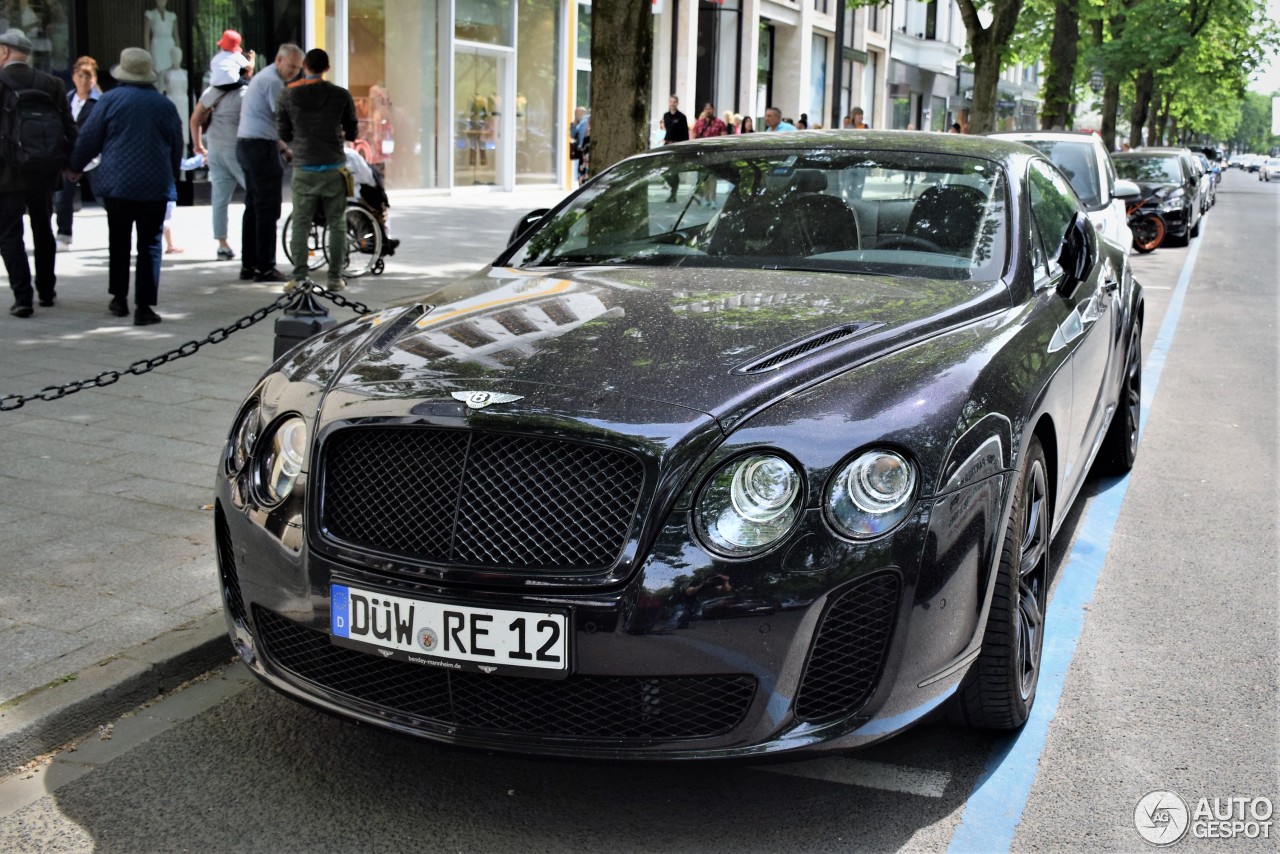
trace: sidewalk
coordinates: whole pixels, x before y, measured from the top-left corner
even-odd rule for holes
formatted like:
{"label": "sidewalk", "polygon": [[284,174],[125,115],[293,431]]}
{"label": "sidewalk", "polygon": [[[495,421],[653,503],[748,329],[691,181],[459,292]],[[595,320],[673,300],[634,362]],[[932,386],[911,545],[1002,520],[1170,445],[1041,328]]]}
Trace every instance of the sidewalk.
{"label": "sidewalk", "polygon": [[[225,642],[216,578],[210,501],[215,468],[235,407],[271,362],[275,314],[259,324],[142,376],[125,375],[116,384],[0,413],[0,724],[0,770],[78,734],[105,717],[199,672],[208,662],[231,658],[230,644]],[[275,300],[280,286],[238,281],[239,261],[216,262],[209,207],[178,208],[170,226],[185,253],[164,256],[158,310],[165,322],[142,329],[108,314],[106,214],[95,206],[76,214],[74,244],[58,256],[58,303],[28,319],[0,318],[0,394],[24,393],[116,370],[198,339]],[[353,280],[344,295],[375,307],[434,288],[484,265],[500,252],[512,227],[526,211],[556,203],[564,193],[544,190],[453,196],[393,193],[391,233],[403,241],[383,275]],[[238,251],[241,205],[231,206],[232,244]],[[351,313],[329,306],[340,323]]]}

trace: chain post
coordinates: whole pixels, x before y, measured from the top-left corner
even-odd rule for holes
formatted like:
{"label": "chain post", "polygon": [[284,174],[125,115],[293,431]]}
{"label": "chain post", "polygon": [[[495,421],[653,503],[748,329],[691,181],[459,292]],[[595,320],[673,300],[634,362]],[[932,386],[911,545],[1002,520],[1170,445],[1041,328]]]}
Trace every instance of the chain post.
{"label": "chain post", "polygon": [[275,332],[273,360],[277,360],[294,347],[303,341],[334,327],[337,321],[329,315],[328,310],[316,300],[311,283],[303,283],[283,311],[283,316],[276,319],[274,327]]}

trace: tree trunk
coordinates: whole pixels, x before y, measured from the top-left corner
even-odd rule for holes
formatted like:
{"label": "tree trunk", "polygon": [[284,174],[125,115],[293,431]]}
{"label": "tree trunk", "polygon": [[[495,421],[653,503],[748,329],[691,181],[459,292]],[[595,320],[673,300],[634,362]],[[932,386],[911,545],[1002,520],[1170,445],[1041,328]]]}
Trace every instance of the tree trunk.
{"label": "tree trunk", "polygon": [[1146,146],[1154,146],[1158,145],[1157,129],[1156,127],[1159,115],[1160,95],[1159,91],[1153,89],[1148,105],[1148,117],[1146,133]]}
{"label": "tree trunk", "polygon": [[1042,130],[1065,130],[1070,120],[1079,37],[1079,13],[1078,0],[1055,0],[1054,28],[1049,52],[1041,124]]}
{"label": "tree trunk", "polygon": [[1114,151],[1120,98],[1120,85],[1118,81],[1106,80],[1103,96],[1101,134],[1104,144],[1108,151]]}
{"label": "tree trunk", "polygon": [[1157,118],[1156,129],[1156,145],[1164,145],[1166,140],[1172,140],[1172,133],[1167,133],[1169,118],[1171,97],[1166,94],[1162,94],[1161,99],[1161,107]]}
{"label": "tree trunk", "polygon": [[650,122],[649,93],[652,70],[653,49],[652,0],[610,0],[593,6],[591,43],[592,85],[589,171],[592,176],[621,160],[648,149]]}
{"label": "tree trunk", "polygon": [[1151,98],[1154,87],[1154,73],[1148,69],[1139,73],[1135,82],[1135,101],[1131,115],[1129,143],[1131,147],[1136,148],[1142,145],[1142,131],[1147,122]]}
{"label": "tree trunk", "polygon": [[974,0],[956,0],[966,29],[974,70],[974,85],[970,123],[970,133],[983,134],[995,131],[999,76],[1003,52],[1013,35],[1023,0],[993,0],[990,9],[992,19],[990,25],[985,27],[981,23]]}

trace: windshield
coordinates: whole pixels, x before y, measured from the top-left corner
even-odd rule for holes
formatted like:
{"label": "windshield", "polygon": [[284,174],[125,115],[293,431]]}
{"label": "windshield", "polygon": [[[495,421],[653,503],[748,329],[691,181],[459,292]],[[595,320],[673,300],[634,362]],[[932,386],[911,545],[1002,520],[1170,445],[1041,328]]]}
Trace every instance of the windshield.
{"label": "windshield", "polygon": [[1006,192],[1002,169],[991,161],[929,153],[778,149],[751,151],[716,147],[673,150],[628,161],[602,175],[509,255],[508,264],[519,267],[634,264],[743,269],[774,269],[881,273],[962,280],[998,278],[1003,271],[1006,252]]}
{"label": "windshield", "polygon": [[1066,175],[1073,189],[1088,208],[1095,208],[1101,206],[1102,200],[1099,184],[1099,172],[1092,143],[1037,140],[1029,140],[1024,143],[1035,148],[1051,160],[1056,167]]}
{"label": "windshield", "polygon": [[1115,158],[1114,162],[1117,173],[1122,178],[1145,183],[1167,183],[1180,184],[1183,180],[1177,155],[1165,157],[1129,157]]}

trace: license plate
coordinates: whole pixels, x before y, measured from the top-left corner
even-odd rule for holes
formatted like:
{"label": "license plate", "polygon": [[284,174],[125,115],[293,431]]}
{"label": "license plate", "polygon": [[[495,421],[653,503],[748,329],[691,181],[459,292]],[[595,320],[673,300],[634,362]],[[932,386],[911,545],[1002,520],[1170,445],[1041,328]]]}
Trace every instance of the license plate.
{"label": "license plate", "polygon": [[563,612],[496,609],[414,599],[334,583],[331,587],[331,639],[334,644],[355,648],[383,657],[447,669],[523,675],[545,678],[562,678],[569,673],[569,616]]}

